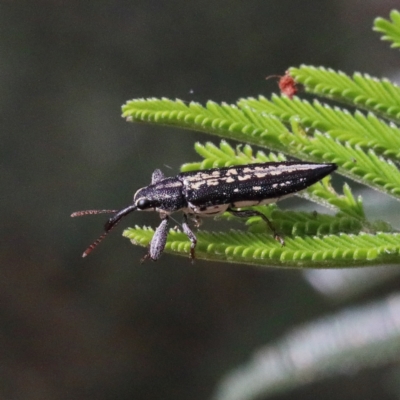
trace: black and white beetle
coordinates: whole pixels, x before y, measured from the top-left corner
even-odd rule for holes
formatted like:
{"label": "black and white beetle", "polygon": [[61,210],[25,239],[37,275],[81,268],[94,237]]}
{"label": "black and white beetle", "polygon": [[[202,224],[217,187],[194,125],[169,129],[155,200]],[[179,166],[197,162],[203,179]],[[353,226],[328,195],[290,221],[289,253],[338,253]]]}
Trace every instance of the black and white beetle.
{"label": "black and white beetle", "polygon": [[203,216],[215,216],[224,212],[229,212],[235,216],[248,218],[254,216],[259,216],[266,222],[274,234],[275,239],[284,245],[284,241],[275,231],[271,223],[266,216],[254,210],[239,210],[244,207],[269,204],[290,196],[304,189],[317,182],[338,168],[335,163],[325,164],[302,162],[268,162],[219,168],[181,173],[174,177],[165,177],[158,168],[153,172],[151,184],[138,190],[134,196],[132,204],[121,210],[90,210],[74,212],[71,216],[73,217],[91,214],[114,213],[105,225],[105,232],[84,251],[83,257],[87,256],[105,237],[111,229],[115,227],[123,217],[134,211],[154,211],[159,212],[162,221],[156,230],[150,244],[149,250],[144,259],[149,258],[156,260],[160,257],[164,249],[168,234],[168,222],[170,214],[177,211],[183,211],[182,229],[191,242],[190,256],[194,259],[197,240],[188,223],[188,215],[194,218],[198,227],[199,218]]}

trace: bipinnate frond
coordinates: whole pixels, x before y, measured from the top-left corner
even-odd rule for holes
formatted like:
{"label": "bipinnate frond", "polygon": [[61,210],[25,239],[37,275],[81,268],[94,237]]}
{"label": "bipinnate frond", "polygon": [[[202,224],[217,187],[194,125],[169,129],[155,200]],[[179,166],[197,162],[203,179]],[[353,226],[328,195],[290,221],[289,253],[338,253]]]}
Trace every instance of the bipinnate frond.
{"label": "bipinnate frond", "polygon": [[291,144],[297,146],[297,150],[298,157],[316,159],[320,159],[336,163],[341,167],[340,172],[349,178],[369,186],[399,199],[400,197],[400,173],[395,164],[376,155],[374,151],[370,150],[366,152],[358,146],[352,146],[347,142],[343,144],[338,141],[333,139],[330,135],[316,132],[312,138],[298,136],[298,134]]}
{"label": "bipinnate frond", "polygon": [[247,108],[261,113],[275,116],[288,125],[295,116],[303,128],[307,128],[310,135],[316,130],[329,133],[331,137],[338,140],[343,143],[348,143],[353,146],[358,146],[365,150],[372,149],[377,154],[396,161],[400,161],[400,132],[399,128],[395,126],[377,118],[373,113],[364,114],[358,111],[352,114],[346,109],[334,108],[326,104],[322,104],[318,100],[314,100],[312,104],[297,97],[290,99],[285,96],[272,95],[271,101],[262,96],[257,99],[252,98],[239,100],[238,105],[242,108]]}
{"label": "bipinnate frond", "polygon": [[[195,145],[196,150],[204,160],[183,165],[182,170],[186,171],[270,161],[282,161],[292,157],[306,161],[337,163],[339,174],[400,200],[400,173],[397,165],[400,161],[400,131],[396,123],[400,121],[400,88],[388,80],[373,78],[366,74],[355,73],[351,77],[342,72],[324,68],[303,65],[298,68],[290,68],[287,73],[308,92],[354,106],[359,109],[353,112],[314,100],[310,102],[296,97],[278,96],[241,99],[235,105],[219,104],[210,101],[204,106],[194,102],[186,103],[180,100],[158,99],[137,99],[127,102],[123,107],[123,117],[132,122],[149,123],[196,130],[243,143],[234,148],[223,139],[218,147],[211,143]],[[308,212],[282,211],[275,205],[252,207],[272,221],[275,229],[286,238],[284,248],[275,240],[261,217],[248,218],[245,230],[224,232],[208,232],[201,229],[196,233],[198,240],[196,251],[198,259],[218,260],[239,263],[295,267],[331,267],[399,263],[400,237],[387,222],[371,222],[366,217],[361,198],[354,197],[348,184],[344,184],[341,195],[334,190],[329,176],[297,195],[332,209],[335,215]],[[400,12],[391,12],[391,22],[381,19],[375,20],[375,29],[385,34],[384,39],[393,41],[393,47],[400,47]],[[170,231],[165,251],[177,254],[188,255],[190,243],[186,235],[178,231]],[[153,234],[153,230],[135,227],[124,232],[134,243],[147,246]],[[252,145],[277,152],[267,154],[262,151],[254,151]],[[242,220],[231,215],[224,214],[223,218]]]}
{"label": "bipinnate frond", "polygon": [[243,142],[267,147],[280,152],[285,149],[280,140],[280,135],[285,134],[287,129],[278,118],[262,116],[249,110],[241,110],[237,107],[223,103],[219,105],[209,100],[204,108],[199,103],[191,102],[187,104],[180,100],[175,101],[164,98],[160,99],[137,99],[129,101],[122,107],[122,116],[131,122],[151,123],[195,130]]}
{"label": "bipinnate frond", "polygon": [[392,42],[391,47],[396,48],[400,48],[400,12],[396,10],[392,10],[390,14],[391,21],[380,17],[376,18],[374,22],[374,30],[378,32],[383,33],[382,40],[390,41]]}
{"label": "bipinnate frond", "polygon": [[[331,119],[322,114],[316,118],[315,111],[309,112],[326,132],[313,130],[312,121],[309,125],[313,131],[306,131],[305,115],[311,120],[310,115],[296,111],[284,117],[276,111],[275,115],[262,108],[274,103],[264,100],[241,100],[237,106],[219,105],[209,102],[205,108],[195,104],[186,105],[180,101],[160,100],[146,100],[131,101],[124,108],[124,116],[133,120],[154,122],[169,125],[188,127],[217,134],[230,139],[247,138],[245,142],[280,150],[280,154],[267,156],[259,150],[254,157],[252,148],[248,145],[234,149],[224,140],[219,147],[209,144],[205,146],[197,144],[196,149],[204,158],[204,162],[184,165],[183,170],[226,166],[250,163],[283,160],[285,154],[312,161],[337,163],[340,167],[339,171],[344,175],[400,199],[400,174],[394,163],[377,155],[362,142],[364,149],[357,142],[357,137],[361,138],[363,134],[345,137],[331,133],[344,128],[340,123],[340,111],[326,109],[330,114]],[[273,220],[277,230],[285,235],[286,246],[282,250],[269,234],[259,235],[264,238],[264,246],[245,253],[251,257],[241,256],[237,249],[247,249],[247,236],[239,236],[243,241],[231,254],[225,247],[222,255],[219,259],[207,246],[207,253],[203,250],[201,258],[271,265],[286,264],[283,260],[290,259],[289,265],[310,266],[318,263],[316,258],[306,257],[308,263],[299,263],[305,253],[305,249],[299,253],[297,248],[289,249],[288,243],[303,243],[307,247],[310,241],[327,241],[333,243],[334,234],[341,238],[340,233],[348,233],[359,236],[350,236],[353,248],[346,252],[325,252],[324,266],[339,265],[345,258],[348,265],[362,265],[356,261],[364,256],[365,266],[370,258],[369,253],[364,251],[356,237],[373,238],[378,227],[366,220],[361,201],[356,201],[351,194],[349,187],[345,186],[343,195],[338,195],[331,187],[328,178],[305,191],[303,195],[309,199],[334,208],[337,212],[336,216],[320,218],[311,215],[291,215],[292,221],[282,213],[269,216]],[[371,115],[368,120],[358,113],[356,118],[351,115],[352,123],[369,132],[370,142],[374,140],[371,125],[374,123],[392,135],[392,129]],[[188,240],[183,236],[184,245],[167,245],[167,251],[187,251]],[[381,242],[375,243],[372,239],[369,250],[373,253],[381,254]],[[199,231],[199,243],[207,237],[206,243],[210,243],[213,239]],[[390,225],[379,225],[380,230],[391,231]],[[383,256],[376,256],[375,262],[386,260]],[[260,252],[265,255],[260,262],[258,256]],[[257,227],[263,223],[254,218]],[[226,238],[218,233],[214,238]],[[250,222],[250,230],[257,229]],[[265,250],[265,245],[271,249],[272,253]],[[317,113],[323,109],[317,104]],[[275,259],[271,254],[281,255]],[[286,128],[289,122],[291,130]],[[300,236],[306,242],[300,242]],[[384,148],[383,144],[375,147]],[[343,253],[348,255],[342,259]],[[298,105],[304,104],[297,100]],[[269,209],[263,206],[264,211]]]}
{"label": "bipinnate frond", "polygon": [[294,157],[316,162],[333,162],[339,165],[341,173],[352,179],[400,199],[400,173],[394,164],[381,158],[372,150],[365,151],[358,145],[352,145],[351,141],[341,142],[336,138],[327,133],[316,131],[313,136],[306,134],[301,125],[296,119],[292,120],[292,132],[275,116],[253,109],[255,100],[249,105],[244,101],[239,102],[238,106],[245,105],[241,109],[236,106],[230,106],[224,103],[220,106],[215,103],[208,102],[205,108],[196,103],[191,103],[187,105],[180,101],[150,99],[150,100],[134,100],[127,103],[123,108],[123,116],[132,121],[157,123],[190,128],[218,135],[228,139],[242,140],[246,143],[253,144],[273,150],[277,150]]}
{"label": "bipinnate frond", "polygon": [[[374,225],[366,221],[361,200],[354,198],[348,185],[344,185],[344,194],[339,196],[330,185],[330,177],[326,177],[322,181],[308,188],[303,196],[331,206],[338,211],[336,216],[313,213],[281,211],[274,205],[267,207],[253,207],[272,220],[277,231],[285,236],[286,245],[283,247],[275,241],[264,222],[258,216],[248,219],[249,231],[209,232],[201,230],[196,233],[198,240],[195,256],[200,259],[217,260],[258,265],[271,265],[311,267],[331,267],[345,265],[369,265],[369,261],[382,262],[389,259],[396,259],[397,241],[400,246],[400,236],[394,235],[395,241],[388,247],[383,247],[383,239],[392,236],[381,236],[368,233],[374,231]],[[219,147],[211,143],[201,144],[196,142],[195,149],[205,160],[201,163],[185,164],[182,169],[186,171],[201,168],[284,160],[284,156],[280,154],[276,155],[272,153],[267,155],[260,151],[255,154],[249,145],[234,149],[227,142],[222,141]],[[171,229],[165,251],[175,254],[188,255],[190,244],[185,234]],[[124,235],[137,244],[147,246],[152,238],[153,230],[137,228],[125,230]],[[384,227],[390,232],[390,225]],[[349,240],[352,244],[349,249]]]}
{"label": "bipinnate frond", "polygon": [[378,79],[365,74],[355,73],[352,78],[340,71],[336,71],[322,67],[318,67],[302,65],[301,67],[289,69],[291,75],[296,81],[304,86],[306,91],[322,97],[326,97],[340,102],[344,102],[379,114],[384,117],[392,120],[396,122],[400,122],[400,88],[396,85],[387,79]]}
{"label": "bipinnate frond", "polygon": [[[196,258],[200,259],[240,263],[263,266],[272,266],[314,268],[319,267],[330,268],[373,265],[380,263],[394,263],[398,261],[400,249],[400,234],[381,233],[373,234],[362,233],[358,235],[346,234],[319,236],[297,236],[284,238],[287,245],[283,246],[266,233],[258,234],[235,230],[231,230],[227,232],[208,232],[200,229],[197,233],[198,243],[196,249]],[[190,244],[185,233],[171,229],[166,246],[166,252],[187,257],[190,251]],[[135,244],[147,247],[154,233],[153,229],[137,227],[125,229],[123,235]]]}
{"label": "bipinnate frond", "polygon": [[[328,110],[334,118],[319,117],[320,125],[326,132],[315,131],[307,132],[303,129],[306,114],[294,113],[285,117],[277,112],[272,116],[263,107],[273,104],[265,99],[257,100],[252,99],[239,101],[239,107],[209,103],[206,108],[192,104],[188,106],[178,101],[162,100],[141,100],[130,102],[124,107],[124,115],[142,121],[149,121],[207,131],[232,139],[248,136],[247,142],[281,150],[287,154],[313,161],[327,161],[337,163],[344,175],[396,197],[400,197],[400,173],[392,161],[383,159],[372,150],[364,149],[351,138],[342,142],[343,137],[330,135],[336,130],[331,128],[340,125],[338,110]],[[205,246],[198,254],[199,258],[258,264],[295,266],[336,266],[340,264],[355,265],[368,264],[368,260],[373,259],[378,263],[389,260],[383,256],[382,240],[392,235],[380,237],[374,234],[378,227],[366,220],[361,200],[355,200],[348,185],[344,185],[344,192],[341,196],[333,190],[328,177],[306,190],[302,195],[310,200],[329,206],[337,211],[336,216],[323,216],[312,213],[284,213],[271,207],[262,207],[262,212],[272,219],[277,230],[285,236],[286,246],[282,249],[269,232],[261,234],[260,230],[268,228],[257,218],[250,219],[249,232],[236,233],[236,247],[229,243],[225,246],[227,239],[222,232],[213,234],[199,231],[197,250],[202,242]],[[267,155],[259,150],[255,155],[250,145],[239,146],[234,150],[225,140],[218,147],[208,142],[205,146],[196,143],[196,150],[204,159],[201,163],[185,164],[183,170],[203,169],[256,162],[281,161],[286,157],[281,153]],[[187,253],[189,244],[186,235],[174,236],[170,234],[166,251]],[[388,127],[370,115],[369,120],[358,114],[353,124],[359,124],[361,128],[369,130],[372,139],[370,120],[381,126]],[[306,251],[316,247],[310,244],[316,240],[320,244],[332,243],[332,249],[321,248],[322,259],[312,256]],[[129,231],[135,243],[149,244],[152,234],[148,232],[135,236],[134,229]],[[249,240],[263,240],[261,246],[248,246]],[[393,229],[388,224],[380,224],[379,229],[389,232]],[[218,239],[221,246],[213,247],[209,245]],[[306,105],[310,114],[314,114],[310,106]],[[342,243],[348,251],[337,247]],[[290,122],[291,132],[284,124]],[[365,242],[367,238],[369,248],[366,252]],[[397,251],[392,245],[390,255]],[[345,237],[339,233],[354,235]],[[179,111],[173,111],[175,104]],[[318,104],[316,110],[322,110]],[[352,244],[349,249],[349,237]],[[307,263],[299,262],[307,259]]]}
{"label": "bipinnate frond", "polygon": [[202,162],[187,163],[182,165],[181,170],[184,171],[189,171],[219,167],[219,168],[234,165],[243,165],[251,163],[258,163],[273,162],[286,161],[286,157],[281,153],[276,154],[271,152],[268,155],[261,151],[257,151],[255,155],[253,149],[250,145],[238,145],[235,150],[226,140],[222,140],[218,146],[211,142],[208,142],[204,144],[197,142],[194,147],[197,153],[204,158]]}

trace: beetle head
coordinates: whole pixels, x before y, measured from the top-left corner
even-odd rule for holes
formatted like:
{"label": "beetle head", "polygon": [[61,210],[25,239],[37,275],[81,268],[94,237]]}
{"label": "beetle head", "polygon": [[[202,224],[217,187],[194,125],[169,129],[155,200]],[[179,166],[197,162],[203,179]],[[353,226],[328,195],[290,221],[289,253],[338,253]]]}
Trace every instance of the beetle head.
{"label": "beetle head", "polygon": [[153,211],[161,205],[158,194],[155,190],[151,190],[153,185],[142,188],[137,191],[134,196],[133,203],[137,208],[138,210],[143,211]]}

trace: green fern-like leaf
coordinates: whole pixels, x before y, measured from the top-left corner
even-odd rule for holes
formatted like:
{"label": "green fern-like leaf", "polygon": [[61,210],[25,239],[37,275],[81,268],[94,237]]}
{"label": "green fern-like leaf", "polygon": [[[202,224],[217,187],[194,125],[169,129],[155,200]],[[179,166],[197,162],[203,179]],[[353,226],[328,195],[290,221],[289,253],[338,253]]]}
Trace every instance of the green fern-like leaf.
{"label": "green fern-like leaf", "polygon": [[[159,124],[196,130],[243,143],[234,148],[223,139],[218,146],[212,143],[196,144],[195,149],[204,160],[182,165],[182,170],[186,171],[270,161],[284,161],[288,156],[315,162],[333,162],[339,166],[338,172],[353,180],[400,199],[400,173],[396,165],[400,160],[400,130],[394,123],[400,120],[400,88],[386,79],[373,78],[366,74],[355,73],[352,77],[330,69],[302,66],[298,68],[290,68],[288,73],[309,92],[358,107],[354,113],[316,101],[310,103],[295,97],[278,96],[241,99],[236,105],[208,103],[204,106],[194,102],[188,103],[179,100],[157,99],[138,99],[127,102],[123,107],[123,117],[132,122]],[[270,265],[292,267],[330,267],[368,265],[380,263],[394,263],[399,261],[400,235],[386,222],[370,222],[365,214],[361,198],[355,198],[346,182],[341,195],[333,189],[329,176],[297,195],[325,206],[334,211],[335,215],[288,211],[282,211],[275,205],[252,207],[272,221],[276,230],[285,236],[285,247],[275,241],[263,219],[255,216],[244,221],[227,213],[221,217],[246,222],[246,227],[241,231],[217,232],[198,231],[197,258],[260,265]],[[400,12],[391,12],[392,22],[377,18],[374,28],[385,34],[384,38],[393,41],[396,48],[400,42]],[[165,251],[176,254],[189,255],[190,242],[184,233],[172,230],[169,235]],[[148,246],[153,234],[152,229],[135,227],[127,230],[123,234],[137,244]],[[255,151],[251,145],[278,152],[266,154],[262,151]],[[367,110],[367,114],[361,113],[360,108]]]}
{"label": "green fern-like leaf", "polygon": [[[330,234],[347,233],[357,234],[364,230],[367,231],[375,231],[373,224],[369,224],[365,221],[352,217],[341,215],[329,215],[312,212],[303,212],[285,211],[278,209],[276,205],[271,205],[267,206],[257,206],[252,208],[263,214],[272,221],[277,232],[285,237],[292,236],[292,237],[301,236],[321,236]],[[267,229],[264,221],[259,217],[253,217],[248,219],[246,223],[249,227],[249,232],[256,233],[266,233]],[[228,213],[224,214],[228,219],[232,219],[243,220],[232,216]],[[388,226],[379,226],[380,230],[384,229],[390,232],[392,229]]]}
{"label": "green fern-like leaf", "polygon": [[[145,101],[131,102],[124,109],[124,115],[143,121],[147,119],[151,121],[186,126],[189,120],[191,128],[198,127],[199,131],[218,127],[218,134],[229,138],[249,135],[249,142],[254,142],[260,145],[284,149],[287,154],[315,161],[323,160],[337,163],[341,167],[340,171],[347,176],[400,199],[400,173],[393,163],[378,156],[372,150],[366,151],[357,145],[353,145],[348,141],[343,143],[328,134],[315,131],[313,135],[306,133],[294,114],[290,119],[292,132],[286,129],[282,123],[276,125],[277,117],[268,115],[261,111],[251,109],[252,104],[245,103],[242,109],[233,106],[210,104],[205,109],[198,105],[183,105],[179,102],[148,100],[148,107]],[[314,220],[293,222],[277,218],[277,228],[292,238],[299,234],[329,234],[343,232],[357,233],[362,231],[375,232],[373,225],[365,220],[361,202],[356,202],[347,186],[345,196],[340,196],[333,191],[326,181],[308,189],[304,194],[311,200],[331,205],[342,213],[336,216],[337,220]],[[202,163],[186,164],[183,169],[198,169],[255,162],[263,162],[285,158],[282,154],[268,157],[260,151],[254,158],[251,146],[238,147],[236,151],[223,141],[219,148],[210,144],[203,146],[197,144],[196,149],[205,159]],[[270,121],[280,128],[277,134],[271,133]],[[166,107],[174,107],[176,103],[180,112],[165,111]],[[179,248],[186,250],[189,243],[186,238],[185,245],[181,244]],[[369,259],[364,251],[353,249],[358,254],[365,254],[365,260]],[[138,110],[138,104],[147,110],[145,114]],[[253,261],[237,256],[238,260],[252,263]],[[208,259],[217,259],[212,251],[208,255]],[[270,255],[263,262],[272,263]],[[162,107],[162,112],[154,110],[158,105]],[[337,264],[338,260],[333,256],[330,260]],[[231,260],[225,251],[224,259]],[[280,253],[273,242],[274,251]],[[291,260],[300,261],[294,255]],[[386,230],[391,231],[390,226],[385,226]],[[315,259],[309,259],[308,262],[314,263]],[[197,118],[191,108],[198,113]],[[236,249],[234,255],[239,254]],[[263,124],[262,119],[267,120]],[[280,257],[279,262],[284,258]]]}
{"label": "green fern-like leaf", "polygon": [[[286,243],[283,247],[268,234],[257,234],[231,230],[227,232],[213,232],[201,231],[197,232],[198,242],[196,249],[196,258],[201,259],[241,263],[263,266],[310,267],[344,267],[397,262],[400,250],[400,234],[379,233],[375,235],[368,234],[350,235],[346,234],[309,237],[290,237],[285,239]],[[190,249],[190,243],[183,232],[171,230],[166,246],[166,252],[178,255],[188,256]],[[141,228],[137,226],[134,229],[130,228],[124,231],[123,235],[132,241],[132,243],[148,247],[154,232],[151,228]]]}
{"label": "green fern-like leaf", "polygon": [[243,99],[238,103],[241,108],[250,108],[254,111],[275,116],[286,123],[290,123],[291,119],[295,117],[299,119],[301,125],[306,128],[310,128],[329,133],[331,137],[338,140],[343,143],[348,143],[353,146],[356,145],[364,149],[373,149],[375,153],[392,159],[396,161],[400,161],[400,131],[397,127],[388,124],[377,118],[374,114],[370,113],[366,116],[357,110],[353,115],[346,110],[331,107],[326,104],[322,104],[316,100],[311,104],[304,100],[298,98],[290,99],[284,96],[281,97],[274,95],[270,101],[261,95],[258,99]]}
{"label": "green fern-like leaf", "polygon": [[396,121],[400,121],[400,88],[387,79],[380,80],[372,77],[366,74],[355,73],[352,78],[342,72],[337,72],[331,69],[303,65],[299,68],[290,68],[290,73],[298,83],[302,83],[307,91],[323,97],[327,97],[335,100],[351,104],[379,114],[389,119]]}
{"label": "green fern-like leaf", "polygon": [[270,152],[267,156],[263,151],[258,151],[255,156],[251,146],[247,145],[244,146],[240,145],[236,147],[236,150],[223,139],[220,143],[219,147],[209,141],[204,145],[198,142],[195,145],[195,151],[205,159],[201,162],[191,163],[184,164],[181,168],[183,172],[217,167],[221,168],[222,167],[234,165],[242,165],[252,163],[260,163],[285,161],[286,157],[282,153],[276,154]]}
{"label": "green fern-like leaf", "polygon": [[383,33],[382,40],[392,41],[391,47],[396,48],[400,48],[400,12],[394,9],[390,14],[391,21],[385,19],[380,17],[375,19],[374,24],[374,29],[375,31]]}
{"label": "green fern-like leaf", "polygon": [[[244,104],[246,112],[240,115],[241,124],[234,122],[234,115],[241,112],[240,108],[232,107],[233,113],[225,111],[230,107],[224,104],[225,115],[214,102],[211,111],[198,105],[194,108],[203,118],[187,118],[187,113],[192,114],[190,106],[180,110],[179,117],[172,111],[164,112],[161,121],[156,110],[146,111],[147,118],[154,121],[179,125],[182,120],[185,127],[189,119],[192,128],[199,124],[199,130],[205,129],[204,116],[208,113],[207,126],[218,126],[220,136],[235,137],[250,132],[251,141],[263,145],[268,144],[272,147],[281,147],[286,153],[312,160],[324,160],[334,162],[341,166],[341,173],[396,197],[400,197],[400,173],[394,164],[377,156],[371,149],[367,153],[357,145],[353,146],[348,142],[342,143],[328,134],[315,131],[313,137],[305,132],[298,121],[291,119],[292,132],[280,125],[279,135],[267,134],[260,134],[261,118],[276,122],[276,116],[271,117],[258,110],[248,110],[253,104]],[[302,193],[306,197],[321,204],[330,205],[339,212],[334,218],[316,219],[309,216],[307,221],[298,214],[296,222],[275,214],[274,221],[278,230],[292,238],[302,235],[318,235],[348,232],[356,234],[362,232],[376,232],[374,225],[366,221],[361,201],[356,201],[350,192],[349,187],[345,185],[344,196],[339,196],[329,184],[329,177]],[[238,146],[235,151],[227,142],[223,141],[219,147],[209,143],[204,146],[197,144],[196,149],[204,158],[203,163],[185,164],[182,170],[189,170],[278,160],[286,158],[281,154],[268,156],[259,151],[255,155],[250,145]],[[143,115],[134,108],[137,102],[130,102],[129,115],[143,121]],[[179,246],[176,244],[168,249],[181,249],[186,252],[190,242],[186,239]],[[164,109],[166,104],[170,106],[177,103],[163,100],[158,104]],[[243,124],[243,115],[252,115],[252,119]],[[236,262],[255,262],[244,258],[237,257]],[[257,120],[258,129],[251,126],[253,120]],[[204,258],[217,259],[214,254],[209,254]],[[149,110],[155,105],[155,100],[150,100]],[[389,225],[382,225],[386,231],[392,231]],[[140,106],[145,108],[146,101],[140,100]],[[273,240],[273,251],[280,253],[276,248],[276,244]],[[263,262],[272,263],[270,255]],[[367,254],[364,252],[358,253],[362,249],[354,250],[357,254]],[[214,124],[211,114],[219,122]],[[222,259],[229,260],[224,252]],[[276,146],[276,141],[279,137],[280,145]],[[292,261],[300,259],[293,255]],[[337,264],[338,260],[334,258],[333,264]],[[309,259],[309,263],[314,263],[314,259]],[[221,115],[225,117],[221,123]],[[250,230],[258,229],[253,226]],[[257,135],[251,134],[258,131]],[[284,258],[279,258],[279,263]],[[234,255],[238,254],[236,249]]]}
{"label": "green fern-like leaf", "polygon": [[[317,162],[323,161],[336,163],[342,168],[342,172],[350,178],[363,183],[396,197],[400,197],[400,173],[394,165],[380,158],[371,150],[366,153],[358,146],[353,146],[347,141],[345,146],[329,135],[317,133],[312,137],[305,135],[292,124],[293,133],[289,132],[286,128],[276,117],[251,110],[248,106],[242,109],[224,104],[220,106],[214,103],[208,102],[206,109],[195,103],[190,103],[187,107],[182,101],[158,100],[151,99],[130,101],[123,108],[123,116],[132,121],[157,123],[190,128],[217,134],[226,138],[240,140],[283,152],[295,157]],[[177,110],[172,109],[176,106]]]}
{"label": "green fern-like leaf", "polygon": [[278,151],[285,150],[279,137],[287,132],[286,127],[275,117],[264,117],[249,110],[241,110],[236,107],[224,103],[220,105],[210,101],[204,107],[197,103],[193,102],[186,104],[180,100],[173,101],[165,98],[161,99],[141,99],[128,101],[122,108],[123,117],[132,122],[139,122],[152,123],[196,130],[252,144],[262,145]]}
{"label": "green fern-like leaf", "polygon": [[[375,235],[367,232],[375,232],[374,225],[366,221],[361,201],[354,198],[348,185],[344,185],[344,196],[339,196],[330,185],[330,178],[326,177],[323,181],[312,186],[302,195],[312,200],[329,204],[338,210],[338,214],[334,216],[320,214],[299,212],[282,212],[274,205],[267,207],[253,207],[271,219],[279,233],[285,235],[286,245],[283,247],[273,239],[264,222],[258,216],[248,220],[249,232],[236,231],[213,233],[202,231],[197,232],[198,242],[195,255],[200,259],[218,260],[259,265],[273,265],[306,267],[317,266],[330,267],[344,265],[366,265],[370,262],[385,262],[384,250],[389,252],[394,260],[398,255],[392,253],[392,247],[382,250],[382,233]],[[255,154],[249,145],[233,149],[227,142],[222,141],[219,147],[209,142],[204,145],[197,143],[195,147],[198,153],[205,158],[203,163],[185,164],[182,169],[187,171],[203,167],[209,167],[244,164],[280,160],[284,159],[283,155],[266,155],[260,151]],[[175,254],[188,255],[190,247],[190,242],[184,233],[171,230],[165,251]],[[124,235],[131,239],[133,243],[148,246],[154,231],[137,227],[126,230]],[[340,244],[345,244],[347,240],[352,240],[352,249],[345,246],[341,249]],[[390,237],[392,228],[388,225],[380,225],[379,229],[386,228]],[[316,239],[319,247],[314,247]]]}
{"label": "green fern-like leaf", "polygon": [[337,141],[328,135],[317,132],[314,136],[315,140],[305,143],[298,147],[298,154],[309,154],[315,157],[330,161],[336,163],[342,167],[341,172],[346,176],[359,182],[391,195],[396,198],[400,198],[400,173],[394,163],[379,157],[370,149],[367,153],[357,146],[354,147],[347,143],[344,145]]}

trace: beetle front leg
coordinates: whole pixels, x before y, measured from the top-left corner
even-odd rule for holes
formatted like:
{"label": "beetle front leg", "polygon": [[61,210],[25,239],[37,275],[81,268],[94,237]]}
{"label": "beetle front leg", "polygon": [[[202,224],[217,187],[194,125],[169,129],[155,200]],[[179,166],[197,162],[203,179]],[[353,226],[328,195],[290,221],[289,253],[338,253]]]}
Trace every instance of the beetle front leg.
{"label": "beetle front leg", "polygon": [[236,210],[228,207],[227,212],[229,212],[236,217],[240,217],[247,218],[255,216],[261,217],[267,224],[270,229],[273,233],[274,237],[274,239],[280,242],[283,247],[285,244],[283,237],[282,237],[278,234],[270,220],[263,214],[257,211],[253,210]]}
{"label": "beetle front leg", "polygon": [[182,225],[183,231],[188,237],[191,243],[190,253],[190,257],[193,261],[195,258],[195,248],[197,243],[197,239],[195,235],[190,228],[187,221],[188,221],[187,216],[185,213],[183,217],[183,221]]}
{"label": "beetle front leg", "polygon": [[157,228],[150,243],[149,252],[141,259],[141,263],[145,261],[145,260],[149,258],[155,261],[159,259],[165,247],[167,239],[168,233],[168,224],[169,220],[168,216],[165,216],[160,224]]}

